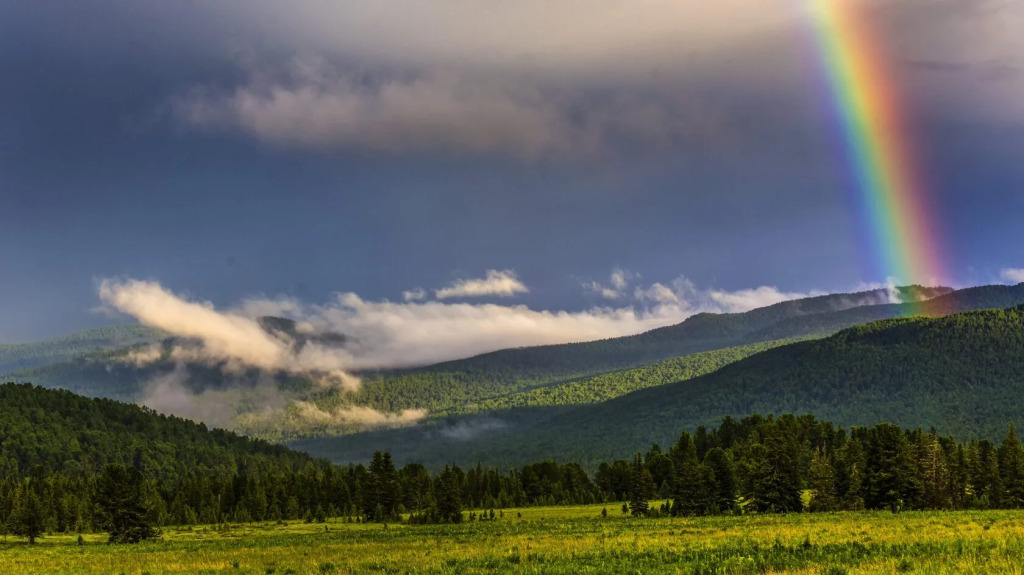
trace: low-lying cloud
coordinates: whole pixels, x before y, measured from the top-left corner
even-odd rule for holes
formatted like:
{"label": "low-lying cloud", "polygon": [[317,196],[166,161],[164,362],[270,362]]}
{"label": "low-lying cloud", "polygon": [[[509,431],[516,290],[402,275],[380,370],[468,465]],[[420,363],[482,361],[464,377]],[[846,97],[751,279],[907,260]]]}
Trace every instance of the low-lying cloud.
{"label": "low-lying cloud", "polygon": [[[107,304],[145,324],[200,343],[171,352],[173,358],[292,373],[319,374],[340,383],[343,389],[358,389],[358,379],[351,374],[360,370],[417,366],[466,357],[506,348],[588,341],[634,334],[676,323],[699,312],[738,312],[819,293],[793,293],[766,286],[738,291],[700,289],[684,277],[669,283],[631,286],[636,276],[622,271],[613,272],[608,289],[613,289],[624,298],[619,307],[599,306],[577,311],[537,310],[521,305],[441,301],[450,297],[516,294],[528,289],[512,271],[490,271],[484,279],[462,281],[436,291],[437,300],[419,299],[419,294],[402,302],[365,300],[355,293],[342,293],[324,304],[310,304],[293,299],[249,298],[233,309],[217,309],[209,302],[192,301],[153,282],[135,280],[103,281],[99,289],[101,299]],[[301,347],[288,333],[269,332],[260,325],[259,316],[283,316],[295,321],[296,330],[312,334],[321,333],[344,334],[344,345],[325,345],[310,337]],[[154,352],[142,351],[145,358],[157,358]]]}
{"label": "low-lying cloud", "polygon": [[[343,393],[358,390],[360,370],[421,366],[507,348],[588,341],[635,334],[680,322],[699,312],[736,313],[793,299],[822,294],[789,292],[766,286],[735,291],[699,288],[684,277],[665,283],[637,284],[638,276],[617,269],[602,289],[614,290],[620,307],[599,306],[577,311],[535,310],[523,305],[503,305],[487,302],[448,302],[445,297],[512,294],[527,290],[513,271],[490,271],[484,279],[462,281],[437,291],[435,300],[429,300],[425,289],[402,301],[368,301],[353,293],[341,293],[324,304],[311,304],[288,298],[249,298],[233,308],[224,309],[177,294],[155,282],[134,280],[106,280],[98,286],[104,304],[183,340],[169,349],[158,347],[137,349],[124,360],[139,365],[159,359],[171,359],[180,366],[174,373],[149,383],[141,401],[156,409],[218,423],[231,416],[250,433],[273,434],[286,421],[288,430],[303,429],[319,432],[335,428],[409,425],[427,417],[426,411],[412,410],[389,414],[347,402]],[[321,385],[342,390],[342,403],[326,407],[301,396],[279,392],[272,377],[262,378],[258,384],[229,385],[220,390],[193,392],[187,385],[186,365],[199,363],[219,367],[229,375],[255,370],[265,374],[284,373],[302,375]],[[888,301],[889,293],[879,289],[875,296]],[[264,316],[287,318],[269,321]]]}
{"label": "low-lying cloud", "polygon": [[799,293],[789,293],[781,291],[774,287],[763,286],[758,288],[730,292],[718,290],[709,291],[709,297],[720,306],[724,312],[735,313],[772,305],[786,301],[819,295],[824,295],[824,292]]}
{"label": "low-lying cloud", "polygon": [[1024,268],[1007,268],[1002,270],[1001,274],[1001,278],[1005,281],[1013,283],[1020,283],[1024,282]]}
{"label": "low-lying cloud", "polygon": [[[167,290],[155,282],[132,280],[121,281],[105,280],[99,286],[99,294],[104,303],[123,313],[134,317],[145,325],[161,329],[173,335],[199,342],[199,347],[183,346],[171,351],[175,359],[221,363],[231,372],[247,368],[312,375],[316,381],[352,390],[358,389],[359,381],[347,372],[345,355],[314,342],[299,346],[286,334],[273,334],[261,326],[257,316],[216,310],[211,303],[190,301]],[[151,349],[131,356],[131,360],[138,365],[142,359],[160,359]],[[259,302],[249,301],[249,310],[260,310]],[[273,310],[285,311],[280,303],[274,303]]]}

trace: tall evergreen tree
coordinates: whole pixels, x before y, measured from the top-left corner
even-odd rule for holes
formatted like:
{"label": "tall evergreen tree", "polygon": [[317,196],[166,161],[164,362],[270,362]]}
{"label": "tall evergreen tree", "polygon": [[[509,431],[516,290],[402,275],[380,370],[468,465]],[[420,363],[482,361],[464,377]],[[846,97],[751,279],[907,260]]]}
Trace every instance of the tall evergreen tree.
{"label": "tall evergreen tree", "polygon": [[839,454],[840,484],[839,488],[841,509],[848,511],[859,511],[865,509],[866,456],[863,444],[858,437],[852,437],[840,449]]}
{"label": "tall evergreen tree", "polygon": [[1024,507],[1024,449],[1016,435],[1014,426],[1011,422],[1006,436],[998,452],[1000,474],[1003,492],[1002,505],[1006,507],[1015,508]]}
{"label": "tall evergreen tree", "polygon": [[834,511],[838,506],[834,466],[824,448],[820,447],[815,450],[810,467],[810,488],[813,492],[809,507],[810,511],[821,512]]}
{"label": "tall evergreen tree", "polygon": [[653,480],[649,471],[644,464],[641,454],[637,453],[634,458],[631,477],[630,492],[630,511],[633,516],[644,516],[648,514],[649,510],[649,500],[654,491]]}
{"label": "tall evergreen tree", "polygon": [[744,495],[757,512],[799,512],[802,508],[802,483],[800,445],[790,430],[782,430],[777,422],[768,421],[758,426],[758,433],[751,435],[740,449],[742,464]]}
{"label": "tall evergreen tree", "polygon": [[917,460],[916,465],[919,472],[919,480],[921,484],[921,495],[918,507],[930,509],[939,509],[951,507],[950,478],[949,463],[935,433],[924,434],[920,433],[917,438]]}
{"label": "tall evergreen tree", "polygon": [[736,498],[737,486],[733,461],[730,454],[720,447],[715,447],[707,451],[703,465],[709,470],[714,480],[711,486],[714,512],[721,513],[732,513],[736,507]]}
{"label": "tall evergreen tree", "polygon": [[867,486],[865,502],[868,507],[878,509],[889,509],[895,512],[908,507],[918,499],[921,488],[917,475],[910,443],[902,429],[892,424],[881,424],[871,428],[867,449]]}
{"label": "tall evergreen tree", "polygon": [[704,473],[697,458],[697,453],[695,444],[689,433],[684,432],[673,450],[676,472],[675,476],[671,512],[672,516],[696,516],[707,513],[709,495],[708,488],[704,480]]}
{"label": "tall evergreen tree", "polygon": [[434,492],[435,508],[433,513],[437,522],[446,523],[461,523],[463,518],[462,513],[462,499],[458,476],[455,470],[446,466],[438,476],[435,485]]}
{"label": "tall evergreen tree", "polygon": [[973,446],[971,456],[971,468],[970,481],[974,507],[984,508],[1001,508],[1003,495],[1002,481],[997,451],[989,440],[982,440]]}
{"label": "tall evergreen tree", "polygon": [[[117,464],[108,464],[97,480],[96,497],[98,525],[109,533],[109,543],[135,543],[155,537],[159,534],[151,523],[149,517],[152,505],[149,495],[146,491],[145,479],[142,473],[134,467]],[[247,509],[242,517],[248,517]]]}
{"label": "tall evergreen tree", "polygon": [[12,511],[9,520],[11,532],[15,535],[27,538],[30,545],[35,544],[36,540],[44,532],[45,512],[42,502],[31,480],[26,480],[19,488],[16,494]]}
{"label": "tall evergreen tree", "polygon": [[369,476],[363,486],[362,501],[362,507],[364,516],[367,521],[385,521],[394,518],[397,514],[397,507],[400,497],[398,489],[398,477],[390,452],[375,451],[368,468]]}

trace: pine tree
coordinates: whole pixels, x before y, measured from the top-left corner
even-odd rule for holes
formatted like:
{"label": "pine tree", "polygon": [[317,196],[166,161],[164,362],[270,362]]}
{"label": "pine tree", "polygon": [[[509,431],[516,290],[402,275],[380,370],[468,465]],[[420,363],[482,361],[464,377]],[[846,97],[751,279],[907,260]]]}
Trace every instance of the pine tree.
{"label": "pine tree", "polygon": [[45,512],[42,502],[31,481],[26,480],[20,487],[15,497],[14,506],[9,520],[10,524],[10,531],[15,535],[27,538],[30,545],[35,544],[36,540],[44,531],[44,516]]}
{"label": "pine tree", "polygon": [[704,481],[704,472],[697,458],[697,453],[695,445],[689,433],[683,433],[673,450],[674,460],[676,472],[674,480],[673,499],[670,512],[674,516],[695,516],[702,515],[707,512],[708,488]]}
{"label": "pine tree", "polygon": [[393,518],[396,514],[399,501],[398,482],[398,476],[390,453],[386,451],[376,451],[373,455],[369,468],[369,477],[364,486],[362,497],[362,505],[365,519],[372,521],[385,521]]}
{"label": "pine tree", "polygon": [[97,480],[96,495],[98,524],[109,533],[109,542],[114,543],[135,543],[158,536],[157,532],[150,522],[151,503],[146,489],[145,478],[139,470],[118,464],[108,464]]}
{"label": "pine tree", "polygon": [[653,480],[643,461],[641,456],[638,452],[634,458],[633,468],[631,476],[630,497],[630,511],[633,516],[646,516],[649,511],[649,499],[654,492]]}
{"label": "pine tree", "polygon": [[801,446],[792,433],[781,429],[777,422],[769,421],[759,426],[759,433],[752,434],[741,450],[741,467],[743,482],[743,493],[754,509],[760,512],[799,512],[802,508]]}
{"label": "pine tree", "polygon": [[1024,507],[1024,449],[1016,435],[1014,425],[1011,423],[1003,443],[1000,447],[998,453],[1000,474],[1003,492],[1002,505],[1009,508],[1019,508]]}
{"label": "pine tree", "polygon": [[736,495],[737,487],[734,466],[730,455],[720,447],[716,447],[709,450],[705,456],[703,465],[710,471],[714,479],[713,485],[711,485],[714,511],[721,513],[732,513],[736,507]]}
{"label": "pine tree", "polygon": [[892,424],[880,424],[872,428],[869,438],[867,453],[867,495],[865,503],[870,508],[883,509],[887,508],[897,512],[918,500],[921,486],[917,476],[914,460],[910,444],[902,429]]}
{"label": "pine tree", "polygon": [[815,451],[810,468],[810,487],[813,493],[809,507],[812,512],[826,512],[835,510],[837,506],[837,499],[834,468],[830,459],[824,449],[820,447]]}
{"label": "pine tree", "polygon": [[445,523],[461,523],[463,518],[462,513],[462,503],[459,482],[456,472],[451,468],[446,466],[437,478],[434,490],[435,509],[431,510],[436,522]]}
{"label": "pine tree", "polygon": [[918,438],[916,465],[919,471],[919,480],[922,485],[920,507],[931,509],[944,509],[950,507],[950,476],[949,467],[942,449],[935,434],[921,434]]}
{"label": "pine tree", "polygon": [[852,438],[841,448],[840,457],[841,469],[843,473],[844,487],[840,504],[842,509],[848,511],[859,511],[865,509],[865,490],[866,456],[860,439]]}
{"label": "pine tree", "polygon": [[1002,496],[1002,482],[1000,474],[999,462],[996,450],[989,440],[982,440],[973,446],[970,458],[971,462],[970,482],[974,506],[986,509],[1001,508]]}

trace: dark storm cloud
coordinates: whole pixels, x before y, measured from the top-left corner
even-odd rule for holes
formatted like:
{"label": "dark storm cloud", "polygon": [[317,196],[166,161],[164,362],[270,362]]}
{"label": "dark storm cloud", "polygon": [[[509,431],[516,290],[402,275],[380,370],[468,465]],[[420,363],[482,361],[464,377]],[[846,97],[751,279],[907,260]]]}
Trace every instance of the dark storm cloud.
{"label": "dark storm cloud", "polygon": [[[515,269],[531,289],[522,302],[538,309],[578,309],[587,305],[580,288],[619,267],[642,273],[648,286],[686,274],[706,289],[745,290],[775,284],[784,294],[848,288],[860,281],[885,281],[864,273],[856,248],[857,224],[840,146],[831,139],[831,112],[804,4],[780,0],[726,0],[714,3],[525,0],[494,5],[452,1],[243,2],[189,3],[59,0],[0,4],[0,206],[4,211],[0,235],[0,338],[23,339],[95,323],[94,277],[143,277],[223,303],[259,292],[325,301],[333,291],[355,291],[374,302],[417,286],[440,286],[493,269]],[[1022,4],[992,0],[866,0],[890,53],[937,181],[933,193],[960,260],[994,271],[1024,265],[1023,242],[1006,241],[1024,210],[1014,194],[1024,177],[1014,165],[1024,107]]]}

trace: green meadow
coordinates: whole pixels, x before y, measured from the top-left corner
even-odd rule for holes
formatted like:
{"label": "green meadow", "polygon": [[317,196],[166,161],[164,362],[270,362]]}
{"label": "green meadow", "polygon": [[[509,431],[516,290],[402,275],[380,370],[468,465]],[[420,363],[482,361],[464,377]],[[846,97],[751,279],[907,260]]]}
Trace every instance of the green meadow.
{"label": "green meadow", "polygon": [[103,534],[85,535],[80,545],[77,535],[44,536],[35,547],[10,537],[0,547],[0,573],[37,574],[70,573],[95,574],[245,573],[250,574],[397,573],[618,573],[749,574],[763,573],[838,574],[883,573],[1021,573],[1024,556],[1024,512],[1012,511],[802,514],[684,519],[626,517],[617,506],[585,506],[512,509],[493,521],[470,521],[457,525],[358,524],[332,520],[325,524],[276,523],[165,529],[160,540],[134,545],[107,545]]}

